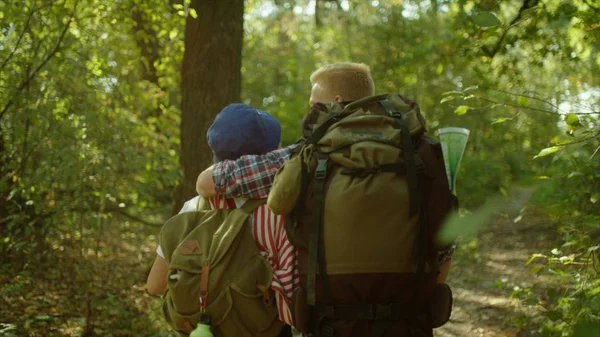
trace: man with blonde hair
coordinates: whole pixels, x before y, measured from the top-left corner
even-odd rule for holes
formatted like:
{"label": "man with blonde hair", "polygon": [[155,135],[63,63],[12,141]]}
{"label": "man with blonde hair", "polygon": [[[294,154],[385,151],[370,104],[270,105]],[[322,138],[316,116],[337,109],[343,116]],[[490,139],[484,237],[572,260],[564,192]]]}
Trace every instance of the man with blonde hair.
{"label": "man with blonde hair", "polygon": [[369,67],[362,63],[343,62],[325,65],[316,70],[310,77],[312,88],[311,93],[310,104],[325,103],[332,101],[344,102],[347,101],[352,101],[369,96],[374,95],[374,86]]}

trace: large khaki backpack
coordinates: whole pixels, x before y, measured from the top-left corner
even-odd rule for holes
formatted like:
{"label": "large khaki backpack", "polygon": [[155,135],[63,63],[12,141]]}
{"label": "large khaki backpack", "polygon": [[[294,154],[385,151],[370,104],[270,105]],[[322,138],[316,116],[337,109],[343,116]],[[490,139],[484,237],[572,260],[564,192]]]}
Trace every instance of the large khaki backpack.
{"label": "large khaki backpack", "polygon": [[[169,325],[182,336],[186,336],[193,330],[200,319],[209,317],[213,334],[218,337],[259,336],[278,336],[284,325],[279,319],[273,293],[271,289],[272,269],[267,260],[260,255],[252,235],[252,229],[247,220],[254,210],[266,200],[249,200],[239,209],[207,210],[207,200],[200,198],[198,210],[177,215],[168,220],[162,228],[160,236],[160,244],[168,264],[168,288],[163,297],[163,312]],[[207,305],[202,308],[201,300]]]}
{"label": "large khaki backpack", "polygon": [[417,105],[400,95],[380,95],[359,100],[344,106],[334,103],[314,107],[309,117],[314,123],[311,135],[276,175],[267,203],[275,213],[286,215],[286,231],[296,248],[301,287],[295,294],[293,302],[294,323],[299,331],[325,336],[432,336],[432,328],[446,322],[450,313],[451,295],[448,286],[435,284],[438,271],[437,252],[441,247],[433,240],[444,219],[453,210],[454,200],[449,189],[440,144],[425,136],[425,123]]}

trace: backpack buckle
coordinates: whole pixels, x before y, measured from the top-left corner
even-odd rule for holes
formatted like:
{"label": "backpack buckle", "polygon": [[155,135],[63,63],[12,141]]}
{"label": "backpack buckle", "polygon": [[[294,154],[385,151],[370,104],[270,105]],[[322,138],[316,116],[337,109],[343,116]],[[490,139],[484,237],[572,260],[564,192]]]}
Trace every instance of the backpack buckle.
{"label": "backpack buckle", "polygon": [[321,179],[325,179],[326,175],[327,165],[328,159],[326,156],[318,159],[317,164],[315,176],[317,180],[318,179],[321,180]]}
{"label": "backpack buckle", "polygon": [[418,154],[415,154],[414,157],[416,170],[417,174],[421,174],[424,175],[429,176],[429,174],[424,162]]}
{"label": "backpack buckle", "polygon": [[321,336],[328,337],[332,337],[334,333],[334,329],[332,325],[328,324],[323,324],[320,330],[321,334]]}

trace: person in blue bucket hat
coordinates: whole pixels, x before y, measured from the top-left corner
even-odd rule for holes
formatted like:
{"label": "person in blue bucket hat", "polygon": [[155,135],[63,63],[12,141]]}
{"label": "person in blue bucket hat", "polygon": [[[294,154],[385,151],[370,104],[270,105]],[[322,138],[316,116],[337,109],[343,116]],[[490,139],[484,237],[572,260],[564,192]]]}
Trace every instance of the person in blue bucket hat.
{"label": "person in blue bucket hat", "polygon": [[228,159],[235,159],[243,155],[254,154],[258,155],[267,153],[278,148],[281,134],[281,128],[279,122],[271,115],[265,111],[254,108],[246,104],[238,103],[227,105],[217,116],[207,132],[207,141],[209,146],[213,152],[213,161],[216,163]]}
{"label": "person in blue bucket hat", "polygon": [[[206,138],[209,146],[213,153],[213,159],[214,163],[226,160],[236,159],[245,155],[261,155],[273,151],[279,147],[281,135],[281,127],[277,119],[267,112],[241,103],[232,103],[221,110],[207,131]],[[286,325],[279,336],[284,337],[292,336],[290,325],[293,326],[293,319],[288,304],[294,290],[298,288],[298,281],[290,282],[297,273],[295,269],[295,248],[290,242],[285,232],[283,217],[275,214],[264,204],[256,209],[250,218],[253,237],[260,253],[271,265],[273,269],[273,278],[271,284],[279,314],[279,319]],[[162,295],[166,289],[167,264],[160,245],[156,250],[157,255],[148,277],[146,286],[149,293],[153,295]],[[241,198],[227,198],[221,194],[208,199],[212,209],[239,208],[249,199]],[[186,202],[179,213],[196,211],[200,196]]]}

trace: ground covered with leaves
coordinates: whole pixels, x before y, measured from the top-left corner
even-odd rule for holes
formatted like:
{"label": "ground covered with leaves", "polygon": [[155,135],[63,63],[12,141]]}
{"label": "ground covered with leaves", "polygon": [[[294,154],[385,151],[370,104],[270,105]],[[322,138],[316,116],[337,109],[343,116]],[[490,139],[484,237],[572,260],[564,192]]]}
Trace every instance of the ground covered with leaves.
{"label": "ground covered with leaves", "polygon": [[21,266],[20,270],[12,270],[7,266],[0,272],[0,337],[27,336],[169,336],[170,334],[161,316],[159,299],[148,295],[145,290],[145,280],[155,254],[157,228],[140,227],[134,230],[124,227],[119,230],[104,233],[104,237],[98,239],[96,249],[80,250],[78,242],[73,242],[73,247],[59,246],[53,247],[53,253],[43,260],[32,264]]}
{"label": "ground covered with leaves", "polygon": [[453,289],[454,299],[454,307],[450,322],[436,331],[436,337],[473,336],[486,337],[537,336],[541,314],[544,309],[539,303],[525,303],[517,298],[519,291],[537,286],[543,288],[552,287],[552,280],[547,276],[541,276],[530,273],[530,268],[524,265],[533,254],[551,249],[557,242],[557,235],[548,225],[544,218],[532,218],[528,221],[516,223],[505,218],[497,217],[488,229],[477,238],[461,243],[453,260],[453,266],[448,282]]}

